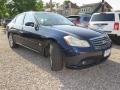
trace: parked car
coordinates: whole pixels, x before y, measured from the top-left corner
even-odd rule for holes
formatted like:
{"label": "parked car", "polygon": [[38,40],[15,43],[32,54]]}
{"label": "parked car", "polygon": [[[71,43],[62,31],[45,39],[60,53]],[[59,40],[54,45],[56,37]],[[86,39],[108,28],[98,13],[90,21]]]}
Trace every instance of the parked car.
{"label": "parked car", "polygon": [[89,23],[89,27],[95,29],[106,32],[107,33],[108,33],[111,38],[115,41],[117,41],[115,42],[120,44],[120,12],[105,12],[103,13],[97,13],[93,14]]}
{"label": "parked car", "polygon": [[50,60],[51,70],[56,71],[61,70],[65,64],[66,67],[72,68],[76,68],[87,67],[92,65],[97,64],[105,60],[110,56],[111,50],[111,41],[109,37],[105,34],[102,32],[92,30],[74,26],[74,24],[64,17],[58,14],[53,13],[49,12],[35,12],[29,11],[31,12],[25,12],[16,16],[8,25],[8,31],[7,33],[10,47],[13,48],[17,47],[19,45],[26,47],[35,51],[40,52],[45,56],[49,56]]}
{"label": "parked car", "polygon": [[7,24],[12,20],[10,19],[3,19],[5,20],[1,20],[3,21],[1,22],[3,27],[6,28]]}
{"label": "parked car", "polygon": [[87,14],[83,14],[79,15],[73,15],[66,17],[71,21],[77,26],[86,27],[84,28],[88,27],[88,24],[91,17],[91,15]]}

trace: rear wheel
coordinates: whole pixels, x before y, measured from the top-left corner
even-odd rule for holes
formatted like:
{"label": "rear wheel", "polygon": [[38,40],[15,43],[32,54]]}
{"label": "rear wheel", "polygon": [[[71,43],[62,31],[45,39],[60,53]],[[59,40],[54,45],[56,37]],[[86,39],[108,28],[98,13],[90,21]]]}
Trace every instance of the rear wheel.
{"label": "rear wheel", "polygon": [[54,71],[58,71],[63,69],[63,57],[62,52],[59,46],[59,45],[54,42],[51,42],[50,45],[50,50],[49,48],[50,52],[50,60],[51,70]]}
{"label": "rear wheel", "polygon": [[9,45],[11,48],[16,48],[17,46],[17,45],[14,40],[13,38],[13,34],[10,33],[8,37]]}

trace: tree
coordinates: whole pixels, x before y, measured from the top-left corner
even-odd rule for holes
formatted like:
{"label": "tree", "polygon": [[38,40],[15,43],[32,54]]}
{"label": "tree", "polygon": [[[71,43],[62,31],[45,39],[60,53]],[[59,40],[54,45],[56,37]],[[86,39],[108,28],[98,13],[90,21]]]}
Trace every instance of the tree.
{"label": "tree", "polygon": [[27,11],[34,10],[35,9],[36,1],[36,0],[13,0],[14,4],[14,6],[17,10],[20,14],[21,13]]}
{"label": "tree", "polygon": [[56,3],[56,8],[57,8],[61,5],[59,3]]}
{"label": "tree", "polygon": [[65,0],[64,3],[66,9],[69,8],[69,3],[71,3],[71,1],[67,0]]}
{"label": "tree", "polygon": [[18,14],[26,11],[37,10],[37,11],[44,10],[43,5],[43,4],[42,0],[0,0],[0,18],[11,18],[17,15]]}
{"label": "tree", "polygon": [[[50,3],[46,3],[45,8],[50,8]],[[53,7],[55,7],[55,3],[53,1],[52,6]]]}
{"label": "tree", "polygon": [[41,0],[37,1],[37,2],[35,6],[37,11],[43,11],[44,9],[43,5],[43,1]]}
{"label": "tree", "polygon": [[7,4],[8,11],[11,17],[14,17],[16,14],[21,13],[27,11],[36,10],[40,11],[41,10],[45,10],[43,8],[43,4],[42,0],[10,0],[12,1]]}
{"label": "tree", "polygon": [[8,2],[6,6],[7,8],[7,10],[9,14],[9,18],[11,18],[18,14],[19,12],[15,6],[14,4],[16,4],[12,1],[10,2]]}
{"label": "tree", "polygon": [[0,18],[8,17],[8,15],[6,5],[6,0],[0,0]]}

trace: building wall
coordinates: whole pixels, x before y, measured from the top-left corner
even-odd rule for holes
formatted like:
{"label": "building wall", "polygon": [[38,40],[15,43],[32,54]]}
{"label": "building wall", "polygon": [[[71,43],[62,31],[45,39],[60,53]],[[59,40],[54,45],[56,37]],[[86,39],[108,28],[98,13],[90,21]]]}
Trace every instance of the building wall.
{"label": "building wall", "polygon": [[[98,5],[94,5],[92,6],[93,5],[89,6],[81,7],[79,13],[91,13],[96,9]],[[110,9],[105,6],[105,11],[108,12],[112,10]],[[100,9],[96,12],[101,12],[101,9]]]}
{"label": "building wall", "polygon": [[80,9],[76,9],[72,8],[71,11],[69,8],[68,13],[68,15],[73,15],[78,14],[79,10]]}
{"label": "building wall", "polygon": [[90,7],[84,7],[80,8],[80,12],[78,13],[89,13],[93,12],[94,7],[90,6],[92,7],[88,6]]}
{"label": "building wall", "polygon": [[70,9],[62,10],[58,10],[57,12],[62,15],[67,16],[71,15],[75,15],[79,13],[79,9],[76,9],[72,8]]}

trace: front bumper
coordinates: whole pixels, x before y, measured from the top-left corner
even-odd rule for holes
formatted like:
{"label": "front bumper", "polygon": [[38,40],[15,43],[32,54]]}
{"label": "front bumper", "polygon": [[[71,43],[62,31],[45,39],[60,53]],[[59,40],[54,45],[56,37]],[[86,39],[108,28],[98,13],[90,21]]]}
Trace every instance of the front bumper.
{"label": "front bumper", "polygon": [[98,64],[106,60],[110,55],[110,53],[108,56],[104,57],[104,51],[98,51],[96,52],[88,52],[80,53],[80,55],[70,57],[66,57],[64,58],[66,62],[66,67],[71,68],[84,68],[94,65]]}

